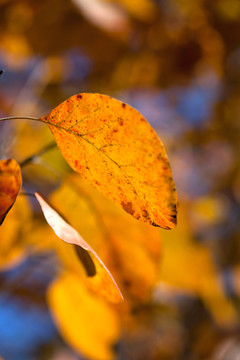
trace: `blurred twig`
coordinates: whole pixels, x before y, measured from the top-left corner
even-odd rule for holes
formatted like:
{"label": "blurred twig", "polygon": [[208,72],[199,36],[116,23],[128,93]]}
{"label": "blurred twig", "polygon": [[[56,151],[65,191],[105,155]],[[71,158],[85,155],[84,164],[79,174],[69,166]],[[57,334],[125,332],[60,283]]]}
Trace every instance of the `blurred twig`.
{"label": "blurred twig", "polygon": [[37,153],[32,155],[28,157],[20,163],[20,166],[23,167],[30,163],[36,158],[40,157],[42,155],[46,152],[55,147],[56,145],[55,141],[53,142],[52,142],[48,144],[44,147],[38,152]]}

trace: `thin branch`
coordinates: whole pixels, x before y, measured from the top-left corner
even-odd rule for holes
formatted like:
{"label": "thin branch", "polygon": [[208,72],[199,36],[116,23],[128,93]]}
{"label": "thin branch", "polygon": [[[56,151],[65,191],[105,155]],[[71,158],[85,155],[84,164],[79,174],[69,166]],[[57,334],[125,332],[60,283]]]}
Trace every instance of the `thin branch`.
{"label": "thin branch", "polygon": [[6,117],[0,118],[0,121],[15,120],[21,119],[30,120],[41,122],[45,122],[42,120],[40,119],[42,118],[38,118],[29,116],[9,116],[11,117]]}
{"label": "thin branch", "polygon": [[35,194],[34,193],[30,193],[22,191],[17,195],[20,196],[18,195],[33,197],[35,198]]}
{"label": "thin branch", "polygon": [[35,158],[39,157],[56,146],[56,142],[55,141],[48,144],[44,147],[38,152],[35,154],[30,156],[24,160],[19,164],[22,168],[23,167],[32,162]]}

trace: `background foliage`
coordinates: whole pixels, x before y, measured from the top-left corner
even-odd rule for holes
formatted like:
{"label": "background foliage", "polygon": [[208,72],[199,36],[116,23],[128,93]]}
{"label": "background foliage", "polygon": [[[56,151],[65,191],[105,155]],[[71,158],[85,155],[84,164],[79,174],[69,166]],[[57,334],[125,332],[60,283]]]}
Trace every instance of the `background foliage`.
{"label": "background foliage", "polygon": [[[51,230],[46,226],[35,202],[21,195],[0,229],[0,355],[6,360],[55,359],[99,359],[237,360],[240,352],[239,331],[239,268],[240,249],[239,245],[240,181],[239,163],[240,29],[240,2],[236,0],[154,0],[87,0],[56,0],[28,1],[0,0],[0,68],[6,71],[0,78],[0,116],[17,115],[43,116],[65,99],[78,92],[98,92],[113,96],[137,108],[148,120],[158,133],[166,148],[172,168],[179,196],[179,214],[178,227],[171,231],[161,230],[136,222],[87,186],[76,180],[56,148],[41,156],[34,158],[23,166],[24,190],[30,192],[37,190],[50,197],[52,201],[100,254],[113,272],[126,298],[125,304],[114,306],[89,293],[81,278],[82,271],[73,248],[58,243]],[[28,157],[37,152],[52,140],[49,130],[39,123],[0,123],[0,158],[14,157],[21,163]]]}

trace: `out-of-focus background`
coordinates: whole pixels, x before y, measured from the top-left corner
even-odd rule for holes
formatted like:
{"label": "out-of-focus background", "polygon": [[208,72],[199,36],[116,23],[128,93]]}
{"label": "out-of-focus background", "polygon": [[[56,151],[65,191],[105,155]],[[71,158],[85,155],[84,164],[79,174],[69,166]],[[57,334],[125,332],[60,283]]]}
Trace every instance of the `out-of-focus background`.
{"label": "out-of-focus background", "polygon": [[[102,309],[107,312],[106,319],[107,334],[94,323],[96,305],[92,299],[83,303],[68,299],[64,305],[71,315],[56,306],[58,295],[61,300],[70,293],[52,284],[60,265],[46,243],[50,235],[43,225],[34,200],[27,200],[32,207],[25,205],[26,197],[20,196],[21,204],[10,212],[0,233],[0,355],[5,360],[74,360],[78,359],[157,360],[240,360],[240,262],[240,0],[234,0],[40,0],[0,0],[0,69],[6,70],[0,77],[0,116],[22,115],[39,117],[46,114],[71,95],[81,92],[95,92],[110,95],[131,105],[140,111],[155,129],[165,146],[170,162],[179,197],[178,227],[171,231],[159,230],[161,258],[156,271],[145,261],[144,248],[133,250],[142,260],[126,270],[127,276],[138,269],[139,281],[131,294],[134,299],[127,308]],[[39,152],[52,139],[49,130],[42,125],[21,121],[0,123],[0,158],[15,157],[20,163],[30,156]],[[38,190],[46,195],[52,194],[60,185],[62,176],[72,173],[55,148],[23,165],[24,186],[26,191]],[[139,301],[143,277],[152,290],[151,300]],[[123,256],[132,246],[135,237],[142,236],[142,231],[138,229],[121,249]],[[81,316],[74,322],[82,308],[89,312],[85,320]],[[121,311],[127,318],[122,325],[116,319]],[[150,281],[150,268],[158,274]],[[84,211],[76,221],[84,223]],[[147,234],[144,240],[149,245],[151,241]],[[89,321],[93,328],[86,332]],[[129,280],[122,284],[129,287]]]}

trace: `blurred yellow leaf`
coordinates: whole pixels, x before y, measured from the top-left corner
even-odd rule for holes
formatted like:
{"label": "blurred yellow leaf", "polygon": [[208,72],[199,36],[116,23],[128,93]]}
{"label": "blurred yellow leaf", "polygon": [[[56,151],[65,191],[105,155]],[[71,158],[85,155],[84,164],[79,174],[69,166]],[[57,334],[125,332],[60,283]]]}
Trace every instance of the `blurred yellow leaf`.
{"label": "blurred yellow leaf", "polygon": [[[16,145],[13,150],[14,150],[16,156],[22,161],[26,158],[36,153],[44,146],[48,144],[51,140],[51,133],[49,136],[49,132],[47,128],[41,125],[43,124],[36,122],[20,122],[15,125],[16,136],[18,137],[18,141]],[[31,146],[26,146],[26,144],[31,144]]]}
{"label": "blurred yellow leaf", "polygon": [[7,214],[13,205],[15,201],[21,187],[22,181],[21,170],[19,164],[13,159],[9,159],[5,160],[0,160],[0,226],[5,218]]}
{"label": "blurred yellow leaf", "polygon": [[94,94],[78,94],[65,101],[57,107],[48,115],[40,120],[48,124],[62,153],[72,168],[83,176],[88,182],[134,217],[145,222],[168,229],[174,228],[176,224],[176,209],[177,197],[170,167],[163,145],[154,131],[138,111],[129,106],[106,95]]}
{"label": "blurred yellow leaf", "polygon": [[[31,218],[31,211],[28,202],[26,198],[22,196],[18,196],[13,208],[12,208],[4,222],[0,228],[0,269],[2,270],[7,268],[11,268],[23,260],[25,256],[25,246],[24,248],[26,234],[28,234],[28,224]],[[26,226],[22,227],[24,223]]]}
{"label": "blurred yellow leaf", "polygon": [[[94,248],[104,261],[113,274],[123,292],[124,297],[144,300],[149,297],[150,291],[155,283],[160,259],[160,229],[153,227],[144,223],[138,222],[133,218],[128,216],[123,210],[104,197],[76,174],[67,178],[62,186],[55,192],[51,198],[51,202],[57,208],[67,217],[71,216],[71,221],[76,229],[82,234],[89,244]],[[60,256],[66,264],[70,265],[65,251],[60,250]],[[96,277],[88,278],[88,286],[91,286],[90,282],[97,281]],[[71,265],[77,272],[77,267],[73,261]]]}
{"label": "blurred yellow leaf", "polygon": [[47,296],[50,308],[57,325],[63,335],[65,340],[78,351],[91,359],[102,360],[111,360],[113,357],[112,347],[119,337],[119,325],[117,316],[110,306],[100,299],[90,293],[74,274],[66,273],[50,285]]}
{"label": "blurred yellow leaf", "polygon": [[202,298],[214,317],[216,321],[222,324],[235,323],[237,316],[236,311],[226,296],[214,263],[208,250],[205,246],[194,241],[187,219],[187,214],[182,206],[179,214],[180,218],[180,226],[171,233],[171,238],[164,232],[162,235],[164,239],[164,254],[160,274],[160,281],[167,284],[175,286],[182,289],[190,290]]}
{"label": "blurred yellow leaf", "polygon": [[21,34],[13,33],[2,33],[0,39],[0,47],[3,51],[2,52],[2,56],[10,68],[15,68],[17,69],[24,65],[28,60],[30,54],[31,56],[31,49],[28,42],[25,37]]}
{"label": "blurred yellow leaf", "polygon": [[216,224],[221,222],[223,219],[227,210],[226,205],[226,203],[224,203],[224,198],[220,198],[211,196],[204,196],[194,201],[191,206],[191,223],[193,227],[195,226],[199,228],[203,227],[204,226]]}
{"label": "blurred yellow leaf", "polygon": [[159,78],[159,75],[161,71],[161,66],[159,57],[155,54],[149,51],[150,52],[146,52],[134,54],[128,54],[120,59],[119,60],[114,73],[112,77],[112,86],[117,87],[121,89],[135,87],[155,86]]}
{"label": "blurred yellow leaf", "polygon": [[[51,186],[56,186],[56,181],[59,181],[60,177],[66,172],[72,171],[69,167],[58,148],[53,140],[48,128],[37,122],[25,123],[18,122],[15,128],[16,134],[18,140],[16,146],[14,149],[14,156],[17,157],[22,165],[22,170],[25,182],[32,185],[36,189],[40,189],[44,186],[53,185]],[[26,146],[27,143],[30,146]]]}

